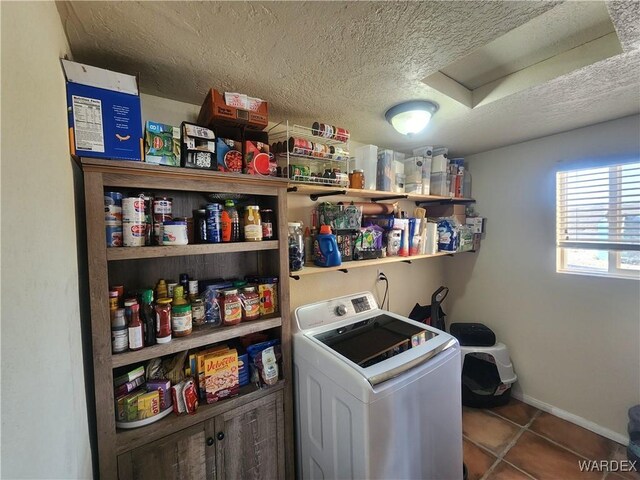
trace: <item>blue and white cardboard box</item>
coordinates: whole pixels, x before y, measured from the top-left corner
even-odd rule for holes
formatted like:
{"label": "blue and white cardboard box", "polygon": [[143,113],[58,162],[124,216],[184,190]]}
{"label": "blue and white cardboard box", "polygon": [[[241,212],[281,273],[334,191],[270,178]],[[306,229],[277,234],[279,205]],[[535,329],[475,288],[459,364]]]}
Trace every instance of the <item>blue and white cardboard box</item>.
{"label": "blue and white cardboard box", "polygon": [[141,108],[137,79],[133,76],[119,73],[62,59],[62,65],[67,81],[67,101],[71,154],[79,156],[123,160],[141,161],[143,157],[143,134]]}

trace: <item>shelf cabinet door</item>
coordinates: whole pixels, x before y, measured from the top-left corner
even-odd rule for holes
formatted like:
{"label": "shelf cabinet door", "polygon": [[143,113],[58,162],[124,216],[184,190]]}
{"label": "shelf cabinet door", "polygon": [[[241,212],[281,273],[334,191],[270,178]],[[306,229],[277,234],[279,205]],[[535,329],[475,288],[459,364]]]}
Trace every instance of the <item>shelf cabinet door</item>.
{"label": "shelf cabinet door", "polygon": [[250,480],[257,480],[262,479],[269,480],[285,478],[284,432],[283,397],[282,390],[245,405],[215,417],[216,439],[216,463],[218,474],[218,480],[233,480],[237,479]]}
{"label": "shelf cabinet door", "polygon": [[123,454],[118,457],[119,480],[200,479],[215,480],[215,442],[212,436],[214,424],[213,419],[193,426]]}

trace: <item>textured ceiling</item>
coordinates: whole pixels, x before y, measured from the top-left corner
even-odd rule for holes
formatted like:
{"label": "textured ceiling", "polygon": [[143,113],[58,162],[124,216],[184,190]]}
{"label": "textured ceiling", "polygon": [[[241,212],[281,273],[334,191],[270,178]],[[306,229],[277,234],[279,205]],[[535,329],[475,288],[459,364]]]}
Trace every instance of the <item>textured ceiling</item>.
{"label": "textured ceiling", "polygon": [[[635,1],[607,3],[624,53],[481,107],[471,110],[426,86],[420,80],[555,7],[554,2],[457,2],[74,2],[58,2],[58,8],[76,61],[124,72],[140,74],[142,92],[200,105],[208,88],[247,93],[269,101],[272,120],[288,119],[306,123],[318,120],[349,128],[357,141],[404,150],[420,144],[448,145],[453,154],[465,155],[640,112],[640,3]],[[441,107],[424,134],[411,140],[396,133],[383,119],[386,109],[401,101],[418,98],[435,100]]]}

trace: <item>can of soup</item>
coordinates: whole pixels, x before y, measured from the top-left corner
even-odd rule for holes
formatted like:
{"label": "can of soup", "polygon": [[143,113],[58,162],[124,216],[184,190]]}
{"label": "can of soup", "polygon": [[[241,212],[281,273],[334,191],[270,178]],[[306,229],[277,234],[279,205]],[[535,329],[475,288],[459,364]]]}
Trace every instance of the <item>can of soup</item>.
{"label": "can of soup", "polygon": [[123,229],[122,224],[118,225],[106,225],[106,243],[107,247],[121,247],[123,244]]}
{"label": "can of soup", "polygon": [[143,218],[140,222],[123,222],[122,229],[122,239],[124,247],[141,247],[145,245],[146,225]]}
{"label": "can of soup", "polygon": [[127,197],[122,199],[122,221],[130,223],[145,223],[145,201],[143,197]]}

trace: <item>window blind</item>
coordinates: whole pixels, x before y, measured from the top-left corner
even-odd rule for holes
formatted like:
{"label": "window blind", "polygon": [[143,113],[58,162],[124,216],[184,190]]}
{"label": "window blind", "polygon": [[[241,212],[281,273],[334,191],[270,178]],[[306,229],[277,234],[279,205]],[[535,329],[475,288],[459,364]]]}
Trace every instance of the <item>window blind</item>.
{"label": "window blind", "polygon": [[608,250],[640,250],[640,163],[628,163],[626,164],[561,172],[557,172],[557,247]]}

